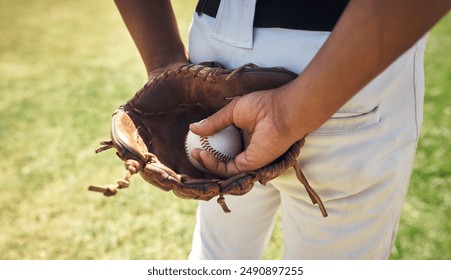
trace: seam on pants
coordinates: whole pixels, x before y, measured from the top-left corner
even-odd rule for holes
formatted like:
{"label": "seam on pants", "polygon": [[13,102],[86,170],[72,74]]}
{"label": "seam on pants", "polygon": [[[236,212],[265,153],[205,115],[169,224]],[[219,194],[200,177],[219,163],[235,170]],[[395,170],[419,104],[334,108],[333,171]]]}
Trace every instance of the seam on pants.
{"label": "seam on pants", "polygon": [[[413,58],[413,82],[414,104],[414,109],[416,133],[416,142],[419,139],[422,119],[419,119],[419,111],[424,109],[417,107],[419,106],[418,101],[418,90],[423,91],[425,86],[424,83],[424,55],[427,38],[428,34],[426,34],[416,44],[414,53]],[[423,67],[420,78],[418,76],[418,67]],[[418,79],[422,80],[421,84],[422,88],[418,88],[420,85],[417,84]],[[421,98],[424,99],[424,92]],[[417,57],[421,54],[421,59]],[[417,65],[420,63],[422,65]]]}
{"label": "seam on pants", "polygon": [[416,48],[413,57],[413,81],[412,79],[413,84],[414,104],[415,125],[416,128],[415,135],[416,133],[415,138],[418,139],[419,137],[419,132],[418,115],[418,111],[417,92],[417,86],[416,82],[417,74],[417,60],[418,48]]}
{"label": "seam on pants", "polygon": [[236,49],[238,49],[234,46],[232,46],[231,51],[231,63],[233,68],[235,68],[239,67],[236,62]]}
{"label": "seam on pants", "polygon": [[[390,245],[389,249],[387,253],[386,259],[389,259],[395,246],[396,238],[399,230],[399,226],[403,209],[403,204],[404,206],[406,198],[409,190],[414,167],[415,159],[415,154],[411,157],[411,158],[409,162],[409,167],[408,171],[410,171],[410,176],[407,176],[406,181],[403,185],[407,187],[404,189],[399,190],[399,191],[403,191],[403,195],[402,193],[403,199],[403,203],[401,203],[399,211],[395,220],[395,222],[392,228],[391,236]],[[415,153],[418,144],[418,140],[417,140],[413,143],[413,147],[414,153]],[[402,146],[402,148],[404,148],[410,144],[412,144],[412,142],[411,142]]]}

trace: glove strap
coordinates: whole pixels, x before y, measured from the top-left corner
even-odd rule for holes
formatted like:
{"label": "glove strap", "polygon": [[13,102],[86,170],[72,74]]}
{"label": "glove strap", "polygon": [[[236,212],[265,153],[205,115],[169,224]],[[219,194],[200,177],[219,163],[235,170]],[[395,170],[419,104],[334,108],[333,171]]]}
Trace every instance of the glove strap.
{"label": "glove strap", "polygon": [[101,141],[100,144],[103,145],[99,148],[95,150],[95,153],[99,153],[105,151],[114,147],[113,141]]}
{"label": "glove strap", "polygon": [[217,200],[218,203],[222,208],[225,213],[230,213],[231,211],[228,207],[226,203],[225,204],[225,199],[222,193],[220,193],[219,198]]}
{"label": "glove strap", "polygon": [[326,210],[320,197],[310,185],[302,172],[298,163],[296,162],[293,166],[295,170],[297,178],[304,186],[307,192],[313,203],[314,204],[318,204],[318,205],[323,216],[323,217],[327,217],[328,215],[327,211]]}

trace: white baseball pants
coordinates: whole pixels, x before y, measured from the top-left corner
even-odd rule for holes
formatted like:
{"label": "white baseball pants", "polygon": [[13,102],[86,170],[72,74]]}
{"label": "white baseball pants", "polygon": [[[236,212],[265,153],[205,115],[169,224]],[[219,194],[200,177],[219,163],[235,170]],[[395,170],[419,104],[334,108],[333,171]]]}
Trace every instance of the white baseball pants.
{"label": "white baseball pants", "polygon": [[[299,159],[303,172],[322,199],[330,216],[323,219],[317,206],[312,204],[305,190],[291,170],[265,186],[257,185],[248,194],[239,197],[227,196],[226,200],[232,212],[226,215],[214,200],[199,203],[190,259],[260,259],[271,236],[276,214],[281,210],[284,239],[284,259],[385,259],[389,257],[397,230],[402,205],[408,189],[421,122],[424,90],[423,73],[423,56],[426,38],[423,38],[348,102],[321,127],[307,137]],[[261,66],[282,66],[298,73],[302,72],[327,38],[330,33],[272,28],[252,28],[255,0],[222,1],[216,18],[195,14],[190,31],[189,51],[191,62],[217,61],[230,68],[251,62]]]}

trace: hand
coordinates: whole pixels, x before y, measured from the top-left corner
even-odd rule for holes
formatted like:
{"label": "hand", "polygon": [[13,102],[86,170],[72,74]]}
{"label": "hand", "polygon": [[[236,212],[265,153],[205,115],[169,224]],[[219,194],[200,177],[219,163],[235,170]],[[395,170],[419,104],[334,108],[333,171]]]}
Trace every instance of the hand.
{"label": "hand", "polygon": [[203,121],[190,125],[190,130],[196,134],[203,136],[212,135],[232,124],[243,130],[244,138],[245,150],[241,153],[233,160],[225,163],[216,159],[213,154],[205,150],[198,149],[192,150],[192,156],[214,174],[226,178],[245,171],[255,170],[264,166],[270,163],[288,150],[291,145],[302,137],[295,134],[292,128],[293,124],[286,123],[286,113],[289,108],[283,108],[279,100],[285,87],[271,90],[256,92],[232,100],[229,104],[213,115]]}

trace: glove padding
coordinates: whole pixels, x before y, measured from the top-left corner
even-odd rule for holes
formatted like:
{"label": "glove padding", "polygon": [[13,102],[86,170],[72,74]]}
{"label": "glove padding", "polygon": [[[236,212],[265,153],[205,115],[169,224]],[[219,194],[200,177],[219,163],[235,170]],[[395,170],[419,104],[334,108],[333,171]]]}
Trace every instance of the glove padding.
{"label": "glove padding", "polygon": [[225,202],[224,195],[244,195],[252,189],[254,183],[258,181],[264,185],[291,167],[295,169],[298,178],[304,185],[313,203],[318,203],[324,218],[327,213],[319,197],[304,177],[297,161],[304,138],[295,143],[281,156],[266,166],[254,171],[247,171],[228,178],[212,178],[212,174],[207,174],[195,168],[186,156],[184,140],[191,123],[199,121],[215,113],[234,98],[256,91],[280,87],[296,78],[297,74],[280,67],[263,68],[252,64],[247,64],[235,69],[229,70],[214,62],[199,64],[190,64],[171,69],[157,76],[146,84],[126,103],[113,113],[111,125],[111,141],[101,141],[102,147],[96,150],[96,153],[115,147],[117,154],[125,163],[126,175],[114,185],[102,187],[90,186],[89,190],[100,192],[107,196],[114,195],[118,189],[129,187],[129,177],[138,172],[149,183],[165,191],[173,191],[175,195],[185,199],[209,200],[219,195],[218,202],[226,213],[230,211]]}

